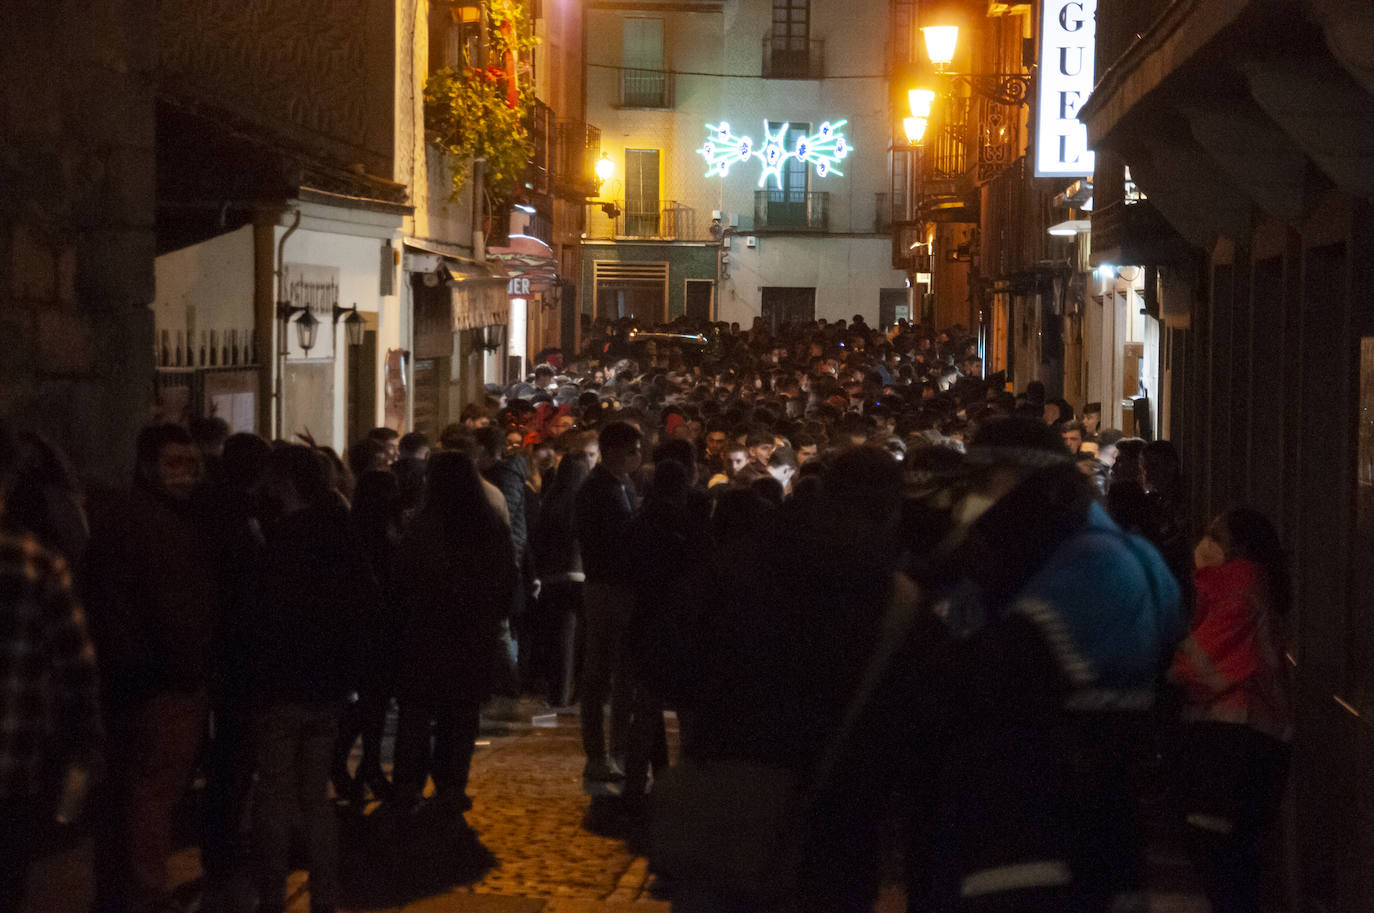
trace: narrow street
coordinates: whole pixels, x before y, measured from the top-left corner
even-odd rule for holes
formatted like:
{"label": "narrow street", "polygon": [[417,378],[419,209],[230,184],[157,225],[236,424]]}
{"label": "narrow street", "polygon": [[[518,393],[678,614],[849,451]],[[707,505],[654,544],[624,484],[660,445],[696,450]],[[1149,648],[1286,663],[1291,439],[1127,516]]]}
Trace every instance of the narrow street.
{"label": "narrow street", "polygon": [[[646,858],[634,854],[620,837],[607,810],[609,796],[587,795],[581,776],[583,762],[577,716],[565,715],[532,723],[485,722],[474,760],[470,784],[473,807],[466,815],[471,834],[420,813],[413,820],[397,823],[372,802],[363,816],[347,816],[342,832],[346,910],[378,913],[667,913],[670,904],[653,896]],[[25,913],[75,913],[89,908],[91,847],[87,840],[65,851],[46,855],[32,871]],[[1208,907],[1195,888],[1182,855],[1165,846],[1154,846],[1149,855],[1151,888],[1147,913],[1205,913]],[[246,887],[227,896],[203,895],[198,851],[188,840],[174,856],[169,867],[185,909],[217,913],[246,913],[253,908]],[[309,913],[304,871],[291,875],[289,913]],[[887,886],[875,913],[901,913],[906,899],[899,885]],[[669,717],[670,741],[676,742],[676,722]]]}
{"label": "narrow street", "polygon": [[[347,817],[341,830],[346,909],[414,913],[469,911],[476,913],[620,913],[668,911],[668,903],[649,898],[647,860],[632,855],[623,840],[589,831],[606,829],[593,819],[603,803],[583,792],[581,744],[576,716],[562,716],[555,725],[534,726],[529,723],[485,722],[473,764],[469,790],[474,806],[466,815],[472,834],[447,826],[422,812],[409,821],[397,823],[371,802],[365,815]],[[32,871],[25,913],[75,913],[89,908],[91,848],[88,840],[64,851],[46,855]],[[189,908],[214,913],[238,913],[252,909],[246,887],[227,896],[201,896],[199,851],[188,839],[168,865],[179,896]],[[289,882],[289,913],[309,913],[304,871],[296,871]]]}

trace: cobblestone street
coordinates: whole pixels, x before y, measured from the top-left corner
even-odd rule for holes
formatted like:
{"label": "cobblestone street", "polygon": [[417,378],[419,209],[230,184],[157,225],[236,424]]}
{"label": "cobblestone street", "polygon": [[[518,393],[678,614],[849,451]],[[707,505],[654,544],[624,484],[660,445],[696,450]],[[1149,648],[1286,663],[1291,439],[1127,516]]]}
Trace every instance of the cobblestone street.
{"label": "cobblestone street", "polygon": [[[609,913],[668,910],[668,903],[649,898],[647,861],[630,853],[622,839],[592,832],[603,829],[587,815],[603,802],[583,791],[580,736],[576,716],[562,716],[555,725],[535,727],[526,722],[485,724],[473,763],[469,792],[474,806],[465,816],[473,833],[463,832],[423,813],[411,821],[395,822],[373,802],[365,816],[345,818],[343,841],[346,910],[421,913],[468,911],[475,913]],[[25,913],[75,913],[89,908],[91,848],[87,840],[68,850],[43,857],[33,870]],[[190,906],[211,913],[252,910],[246,895],[195,898],[200,889],[199,852],[193,845],[176,852],[168,869]],[[304,872],[297,871],[289,881],[289,913],[308,913]]]}
{"label": "cobblestone street", "polygon": [[[343,831],[345,911],[375,913],[668,913],[669,903],[653,898],[646,860],[629,850],[604,813],[611,797],[587,795],[581,776],[583,762],[577,717],[568,714],[535,727],[528,723],[486,723],[474,759],[469,791],[474,807],[465,815],[472,832],[462,830],[428,812],[402,822],[371,804],[366,815],[345,817]],[[25,913],[79,913],[90,906],[90,847],[88,842],[43,858],[33,871]],[[1204,913],[1207,904],[1192,889],[1184,860],[1172,853],[1152,852],[1149,913]],[[201,894],[199,850],[189,845],[175,854],[169,867],[187,909],[213,913],[246,913],[253,908],[245,887],[239,896]],[[289,882],[289,913],[309,913],[304,872],[296,871]],[[890,885],[877,905],[876,913],[898,913],[906,908],[901,888]],[[669,719],[670,742],[676,743],[675,724]]]}

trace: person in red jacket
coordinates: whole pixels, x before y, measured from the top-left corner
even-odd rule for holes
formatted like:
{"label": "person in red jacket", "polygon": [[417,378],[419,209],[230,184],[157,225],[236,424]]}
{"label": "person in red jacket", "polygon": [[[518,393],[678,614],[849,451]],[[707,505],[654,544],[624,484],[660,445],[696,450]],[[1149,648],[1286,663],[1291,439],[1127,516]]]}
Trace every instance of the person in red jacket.
{"label": "person in red jacket", "polygon": [[1293,716],[1284,657],[1285,623],[1291,593],[1282,548],[1275,527],[1261,512],[1238,506],[1216,518],[1195,550],[1197,606],[1190,633],[1177,652],[1170,675],[1183,691],[1185,731],[1182,776],[1190,853],[1216,913],[1253,913],[1260,908],[1260,840],[1276,816],[1287,772]]}

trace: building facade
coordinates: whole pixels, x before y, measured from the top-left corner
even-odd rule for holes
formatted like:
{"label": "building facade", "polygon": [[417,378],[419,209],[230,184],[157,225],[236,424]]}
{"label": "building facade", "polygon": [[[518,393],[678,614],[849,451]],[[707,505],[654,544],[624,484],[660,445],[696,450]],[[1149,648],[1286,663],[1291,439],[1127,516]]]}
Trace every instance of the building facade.
{"label": "building facade", "polygon": [[796,0],[723,0],[625,4],[608,1],[589,4],[587,31],[602,38],[588,53],[588,116],[601,127],[602,150],[612,169],[589,208],[582,266],[583,314],[597,318],[634,317],[644,322],[721,320],[748,325],[758,316],[775,327],[789,320],[847,319],[857,312],[873,323],[910,306],[904,274],[893,269],[885,216],[888,172],[886,11],[866,5],[847,7]]}
{"label": "building facade", "polygon": [[[1298,717],[1284,844],[1288,908],[1305,912],[1374,908],[1374,786],[1369,759],[1374,748],[1374,589],[1368,557],[1374,521],[1374,425],[1374,322],[1367,298],[1374,265],[1374,11],[1366,4],[1306,0],[1272,3],[1145,3],[1099,0],[1097,49],[1101,78],[1080,114],[1098,158],[1094,183],[1093,257],[1156,266],[1165,335],[1162,358],[1172,389],[1172,437],[1180,446],[1199,526],[1230,504],[1250,503],[1276,519],[1291,553],[1296,590],[1291,649]],[[1126,168],[1142,195],[1133,202],[1127,193]]]}
{"label": "building facade", "polygon": [[0,69],[6,99],[0,117],[5,152],[0,158],[0,414],[17,425],[42,432],[65,451],[88,483],[126,485],[133,463],[135,434],[148,415],[154,362],[151,303],[154,283],[156,153],[153,75],[157,59],[143,37],[156,30],[156,4],[143,0],[94,0],[81,8],[80,28],[72,28],[70,8],[52,4],[24,3],[11,10],[0,33]]}

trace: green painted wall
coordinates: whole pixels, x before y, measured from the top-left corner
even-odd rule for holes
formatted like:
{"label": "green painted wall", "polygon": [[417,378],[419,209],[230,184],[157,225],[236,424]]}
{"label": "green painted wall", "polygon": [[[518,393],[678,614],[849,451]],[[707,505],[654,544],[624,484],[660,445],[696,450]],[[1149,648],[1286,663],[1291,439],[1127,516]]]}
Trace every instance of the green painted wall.
{"label": "green painted wall", "polygon": [[584,241],[582,245],[582,274],[580,298],[583,313],[592,314],[594,303],[594,262],[599,261],[636,262],[666,262],[669,266],[668,291],[668,314],[670,320],[685,313],[685,279],[716,280],[718,248],[714,245],[691,246],[671,243],[633,243],[597,244]]}

